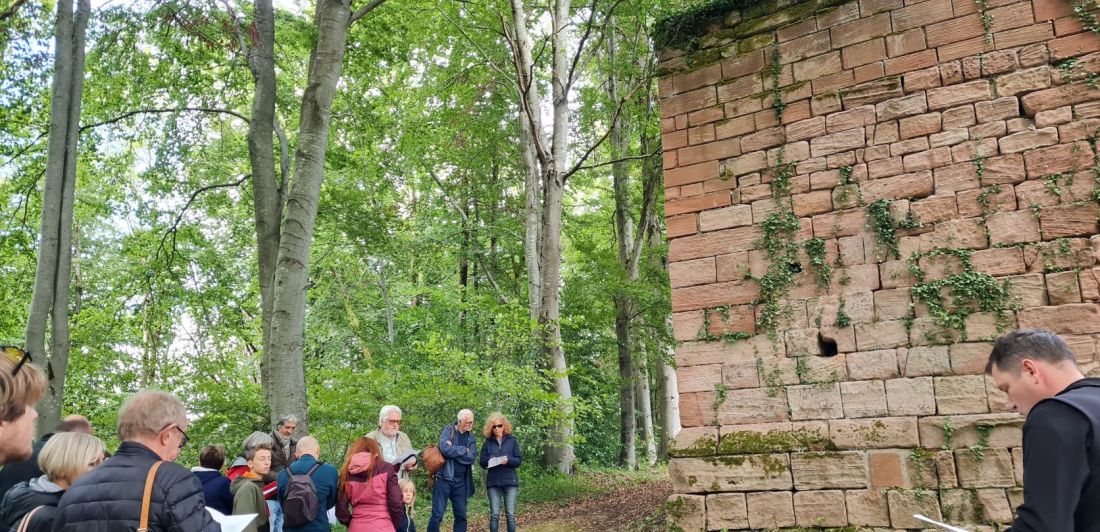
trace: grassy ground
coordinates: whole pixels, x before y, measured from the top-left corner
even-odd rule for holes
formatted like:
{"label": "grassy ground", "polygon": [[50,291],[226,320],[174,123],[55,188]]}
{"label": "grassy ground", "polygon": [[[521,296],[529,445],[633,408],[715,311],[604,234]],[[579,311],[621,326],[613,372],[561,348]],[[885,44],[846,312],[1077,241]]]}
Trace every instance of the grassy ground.
{"label": "grassy ground", "polygon": [[[521,486],[517,498],[518,528],[525,532],[651,531],[666,530],[662,508],[671,490],[668,484],[667,471],[663,468],[633,472],[609,468],[589,469],[573,475],[564,475],[542,471],[533,468],[521,475]],[[489,513],[488,502],[483,479],[476,479],[477,491],[468,503],[469,531],[474,532],[487,530]],[[426,530],[430,511],[430,494],[422,485],[419,489],[415,522],[419,530]],[[449,509],[441,530],[451,531],[452,516]]]}

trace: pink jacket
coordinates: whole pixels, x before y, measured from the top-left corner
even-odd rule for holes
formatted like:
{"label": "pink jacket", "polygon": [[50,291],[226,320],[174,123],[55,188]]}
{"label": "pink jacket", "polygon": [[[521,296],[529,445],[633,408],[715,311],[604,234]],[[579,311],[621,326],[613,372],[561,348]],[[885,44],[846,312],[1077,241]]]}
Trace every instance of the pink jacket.
{"label": "pink jacket", "polygon": [[[401,519],[403,510],[403,500],[394,469],[392,465],[369,453],[363,452],[354,455],[348,467],[348,478],[343,490],[339,493],[336,508],[338,520],[348,528],[348,532],[392,532]],[[374,465],[372,477],[367,478],[367,470],[372,461]]]}

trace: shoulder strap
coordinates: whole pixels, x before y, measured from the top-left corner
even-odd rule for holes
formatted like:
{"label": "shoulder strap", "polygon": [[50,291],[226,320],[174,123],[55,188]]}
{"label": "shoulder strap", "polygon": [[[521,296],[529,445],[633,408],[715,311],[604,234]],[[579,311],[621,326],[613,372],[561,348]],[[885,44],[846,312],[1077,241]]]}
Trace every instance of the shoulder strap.
{"label": "shoulder strap", "polygon": [[45,506],[43,505],[35,508],[25,515],[23,519],[22,519],[18,528],[18,532],[26,532],[32,519],[35,514]]}
{"label": "shoulder strap", "polygon": [[310,468],[306,474],[308,476],[312,476],[317,469],[322,465],[323,465],[323,462],[319,461],[318,461]]}
{"label": "shoulder strap", "polygon": [[155,481],[156,474],[163,461],[158,461],[153,464],[148,473],[144,488],[139,526],[136,532],[147,532],[148,530],[152,491]]}

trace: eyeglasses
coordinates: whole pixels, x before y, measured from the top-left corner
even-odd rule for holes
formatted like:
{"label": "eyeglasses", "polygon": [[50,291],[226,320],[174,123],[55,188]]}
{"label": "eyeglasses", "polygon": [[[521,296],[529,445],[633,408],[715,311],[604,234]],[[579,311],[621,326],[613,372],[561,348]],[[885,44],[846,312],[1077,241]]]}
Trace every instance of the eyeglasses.
{"label": "eyeglasses", "polygon": [[391,419],[386,420],[386,422],[390,424],[399,425],[402,423],[402,420],[398,419],[397,420]]}
{"label": "eyeglasses", "polygon": [[21,348],[14,346],[0,346],[0,350],[13,361],[18,361],[11,373],[13,377],[17,375],[26,362],[33,361],[29,353]]}
{"label": "eyeglasses", "polygon": [[497,424],[493,425],[494,430],[496,428],[503,428],[504,425],[502,424]]}
{"label": "eyeglasses", "polygon": [[182,436],[181,443],[180,441],[179,448],[181,449],[189,443],[189,437],[185,431],[175,424],[170,424],[160,431],[162,432],[169,428],[174,428],[179,431]]}

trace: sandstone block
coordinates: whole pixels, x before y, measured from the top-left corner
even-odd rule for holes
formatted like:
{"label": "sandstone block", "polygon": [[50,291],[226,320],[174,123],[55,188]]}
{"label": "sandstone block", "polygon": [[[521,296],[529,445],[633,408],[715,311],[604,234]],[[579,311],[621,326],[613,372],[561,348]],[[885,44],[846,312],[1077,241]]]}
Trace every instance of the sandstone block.
{"label": "sandstone block", "polygon": [[749,525],[745,493],[721,493],[706,496],[706,516],[707,530],[714,530],[747,528]]}
{"label": "sandstone block", "polygon": [[794,493],[793,501],[796,520],[796,524],[800,526],[829,527],[841,527],[849,525],[845,505],[845,497],[844,492],[837,490],[827,490],[825,491],[802,491]]}
{"label": "sandstone block", "polygon": [[812,139],[810,143],[811,151],[813,157],[817,157],[860,148],[865,145],[865,131],[862,129],[852,129]]}
{"label": "sandstone block", "polygon": [[911,517],[915,514],[922,514],[937,520],[942,519],[938,497],[918,494],[917,490],[892,490],[887,492],[891,525],[895,528],[911,528],[918,529],[924,527],[923,523]]}
{"label": "sandstone block", "polygon": [[978,80],[948,87],[928,89],[927,93],[928,108],[932,110],[944,109],[991,99],[989,80]]}
{"label": "sandstone block", "polygon": [[998,94],[1005,96],[1014,96],[1030,92],[1048,88],[1051,82],[1049,70],[1045,65],[1040,67],[1031,68],[1007,74],[995,78]]}
{"label": "sandstone block", "polygon": [[674,438],[669,449],[669,455],[673,457],[685,457],[708,456],[714,455],[717,449],[718,427],[690,427],[681,429]]}
{"label": "sandstone block", "polygon": [[871,449],[916,447],[919,442],[916,419],[911,417],[892,417],[888,418],[854,419],[838,419],[830,420],[830,437],[835,445],[841,449]]}
{"label": "sandstone block", "polygon": [[898,365],[896,351],[892,349],[850,353],[846,355],[847,368],[849,377],[853,379],[884,379],[898,376]]}
{"label": "sandstone block", "polygon": [[980,375],[984,373],[985,366],[992,348],[992,344],[985,342],[977,342],[975,343],[967,343],[955,344],[950,346],[950,357],[952,372],[958,375]]}
{"label": "sandstone block", "polygon": [[845,492],[845,497],[849,523],[856,526],[888,527],[890,523],[888,507],[885,492],[880,490],[850,490]]}
{"label": "sandstone block", "polygon": [[979,453],[968,449],[956,451],[955,456],[960,486],[966,488],[1009,487],[1015,486],[1015,482],[1011,455],[1009,449],[991,448],[986,448]]}
{"label": "sandstone block", "polygon": [[1018,211],[995,213],[988,218],[987,224],[990,239],[992,244],[1009,244],[1040,241],[1040,221],[1028,210]]}
{"label": "sandstone block", "polygon": [[788,454],[772,454],[770,455],[750,455],[729,457],[691,458],[681,458],[670,461],[669,474],[675,490],[679,493],[703,493],[717,491],[740,491],[789,489],[793,486]]}
{"label": "sandstone block", "polygon": [[935,377],[935,393],[938,414],[962,414],[985,413],[989,411],[986,393],[984,376],[979,375],[964,375],[966,376]]}
{"label": "sandstone block", "polygon": [[975,107],[978,122],[981,123],[1020,117],[1019,100],[1014,96],[1008,96],[989,101],[976,102]]}
{"label": "sandstone block", "polygon": [[667,503],[668,513],[670,524],[685,532],[703,532],[707,530],[705,497],[700,495],[674,494],[669,497]]}
{"label": "sandstone block", "polygon": [[856,336],[857,348],[861,351],[871,351],[904,346],[908,339],[908,333],[904,324],[900,320],[856,325]]}
{"label": "sandstone block", "polygon": [[782,389],[772,396],[767,389],[752,389],[732,390],[727,392],[725,401],[719,406],[717,414],[721,424],[730,424],[758,423],[789,420],[786,395]]}
{"label": "sandstone block", "polygon": [[908,377],[921,376],[950,375],[950,361],[948,346],[923,346],[910,348],[903,366],[902,374]]}
{"label": "sandstone block", "polygon": [[1024,153],[1024,160],[1028,177],[1032,179],[1039,179],[1050,174],[1066,172],[1075,172],[1088,168],[1092,163],[1093,154],[1092,149],[1087,142],[1076,142],[1067,144],[1060,144],[1044,148],[1037,149]]}
{"label": "sandstone block", "polygon": [[880,417],[888,414],[886,393],[882,381],[855,381],[840,383],[844,417],[849,418],[874,417]]}
{"label": "sandstone block", "polygon": [[927,112],[928,108],[927,100],[924,93],[920,93],[912,95],[887,100],[877,104],[875,107],[879,123],[921,114]]}
{"label": "sandstone block", "polygon": [[747,495],[747,504],[750,528],[761,530],[795,526],[796,522],[794,515],[792,494],[788,491],[781,492],[771,492],[751,493]]}
{"label": "sandstone block", "polygon": [[807,490],[853,488],[866,488],[868,484],[868,472],[866,458],[862,451],[847,451],[843,452],[827,451],[829,452],[791,453],[791,466],[796,490]]}
{"label": "sandstone block", "polygon": [[892,379],[885,381],[886,398],[890,416],[921,416],[935,414],[936,408],[932,377],[919,377],[916,378]]}
{"label": "sandstone block", "polygon": [[1076,303],[1082,303],[1080,284],[1078,278],[1079,274],[1073,271],[1046,273],[1046,283],[1049,302],[1053,305],[1058,305]]}
{"label": "sandstone block", "polygon": [[1091,203],[1083,205],[1069,205],[1043,209],[1039,222],[1041,226],[1044,241],[1060,238],[1083,236],[1092,236],[1100,230],[1097,221],[1100,210],[1096,204]]}
{"label": "sandstone block", "polygon": [[844,413],[838,384],[834,383],[827,385],[815,384],[811,385],[791,386],[787,388],[787,394],[789,399],[791,416],[791,420],[829,419],[843,417]]}
{"label": "sandstone block", "polygon": [[1100,306],[1089,303],[1071,304],[1054,307],[1039,307],[1022,309],[1018,314],[1018,320],[1020,328],[1045,328],[1059,334],[1093,334],[1100,333]]}

